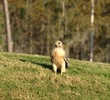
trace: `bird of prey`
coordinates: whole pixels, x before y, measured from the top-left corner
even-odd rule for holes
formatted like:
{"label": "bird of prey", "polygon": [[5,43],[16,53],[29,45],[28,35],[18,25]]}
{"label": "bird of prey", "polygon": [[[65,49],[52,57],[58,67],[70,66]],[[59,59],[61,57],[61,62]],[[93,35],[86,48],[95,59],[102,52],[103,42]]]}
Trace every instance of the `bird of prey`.
{"label": "bird of prey", "polygon": [[61,70],[61,76],[62,74],[62,73],[66,71],[66,68],[68,68],[68,63],[65,52],[63,48],[63,43],[61,41],[57,41],[56,43],[55,41],[55,46],[51,53],[51,55],[50,55],[53,69],[54,73],[55,71],[55,76],[57,72],[57,69]]}

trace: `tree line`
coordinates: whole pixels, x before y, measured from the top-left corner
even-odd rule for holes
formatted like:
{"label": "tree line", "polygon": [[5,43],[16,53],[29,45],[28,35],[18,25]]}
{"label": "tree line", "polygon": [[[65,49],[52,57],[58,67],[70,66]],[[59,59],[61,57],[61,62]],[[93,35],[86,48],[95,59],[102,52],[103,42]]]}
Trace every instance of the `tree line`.
{"label": "tree line", "polygon": [[[66,51],[67,57],[83,60],[90,60],[90,54],[91,34],[92,30],[94,30],[93,39],[93,61],[110,62],[110,52],[109,54],[110,48],[110,0],[94,0],[94,25],[95,26],[91,27],[91,0],[5,0],[9,2],[8,3],[9,17],[10,18],[11,32],[12,40],[11,38],[12,52],[26,53],[33,54],[46,55],[50,55],[51,50],[54,46],[54,42],[57,40],[61,40],[64,44],[64,47]],[[4,8],[5,7],[3,2],[4,0],[1,0],[0,3],[0,51],[3,52],[7,51],[7,45],[6,26],[4,18],[5,13]]]}

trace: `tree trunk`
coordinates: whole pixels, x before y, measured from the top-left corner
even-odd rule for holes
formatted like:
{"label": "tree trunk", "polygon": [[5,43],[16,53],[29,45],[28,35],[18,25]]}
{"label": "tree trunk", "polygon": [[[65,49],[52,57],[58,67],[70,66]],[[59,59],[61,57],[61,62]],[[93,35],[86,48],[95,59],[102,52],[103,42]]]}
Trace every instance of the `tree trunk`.
{"label": "tree trunk", "polygon": [[9,14],[8,5],[8,1],[7,0],[3,0],[3,5],[5,18],[6,30],[6,34],[7,46],[7,50],[8,52],[12,52],[13,50],[13,44],[12,40],[11,33],[10,21]]}
{"label": "tree trunk", "polygon": [[50,52],[49,47],[50,41],[49,43],[50,39],[50,35],[49,37],[50,33],[50,9],[48,9],[48,25],[47,32],[46,36],[47,34],[46,39],[47,39],[46,42],[47,47],[46,48],[47,54],[48,56]]}
{"label": "tree trunk", "polygon": [[93,60],[93,41],[94,31],[94,27],[93,29],[94,25],[94,0],[91,0],[91,4],[92,8],[91,13],[91,29],[90,42],[90,62],[94,61]]}

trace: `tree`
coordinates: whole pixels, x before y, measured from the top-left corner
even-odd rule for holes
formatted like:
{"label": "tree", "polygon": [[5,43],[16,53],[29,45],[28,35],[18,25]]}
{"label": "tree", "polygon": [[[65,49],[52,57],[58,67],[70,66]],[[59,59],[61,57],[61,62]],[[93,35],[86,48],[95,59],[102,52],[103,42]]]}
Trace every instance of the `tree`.
{"label": "tree", "polygon": [[12,40],[11,33],[10,20],[8,6],[8,1],[7,0],[3,0],[3,5],[5,18],[6,28],[6,34],[7,42],[7,46],[8,52],[12,52],[13,50],[13,44]]}
{"label": "tree", "polygon": [[[49,55],[49,53],[53,47],[55,41],[59,39],[63,41],[65,50],[69,57],[76,59],[85,60],[90,60],[91,57],[94,61],[97,61],[110,62],[109,54],[110,46],[110,16],[110,0],[94,0],[95,10],[94,16],[95,15],[94,25],[92,27],[92,21],[90,24],[90,18],[92,19],[93,18],[91,12],[91,1],[93,0],[26,0],[8,0],[8,5],[10,9],[10,19],[14,44],[13,47],[13,52],[31,53],[34,54]],[[4,36],[5,36],[4,31],[0,31],[3,35]],[[95,34],[91,34],[94,30]],[[2,30],[4,30],[4,27],[1,27]],[[93,57],[89,55],[93,54],[94,53]],[[90,43],[91,45],[91,51],[90,48]],[[3,44],[4,48],[5,44]]]}
{"label": "tree", "polygon": [[92,9],[91,12],[91,25],[92,29],[90,42],[90,62],[94,61],[93,60],[93,40],[94,30],[93,26],[94,28],[94,0],[91,0]]}

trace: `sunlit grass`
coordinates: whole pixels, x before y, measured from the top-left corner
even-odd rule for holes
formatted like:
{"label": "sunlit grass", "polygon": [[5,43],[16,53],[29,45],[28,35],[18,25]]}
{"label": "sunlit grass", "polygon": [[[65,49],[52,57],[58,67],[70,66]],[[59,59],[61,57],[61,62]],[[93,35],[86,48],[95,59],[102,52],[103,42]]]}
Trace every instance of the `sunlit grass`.
{"label": "sunlit grass", "polygon": [[91,63],[86,61],[82,61],[69,59],[69,67],[64,75],[60,77],[60,73],[57,73],[56,78],[52,70],[51,65],[50,58],[46,56],[33,55],[12,53],[0,53],[0,100],[109,100],[110,98],[110,64],[97,63],[95,62]]}

